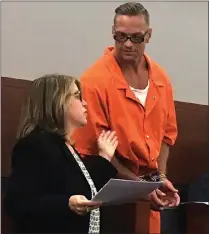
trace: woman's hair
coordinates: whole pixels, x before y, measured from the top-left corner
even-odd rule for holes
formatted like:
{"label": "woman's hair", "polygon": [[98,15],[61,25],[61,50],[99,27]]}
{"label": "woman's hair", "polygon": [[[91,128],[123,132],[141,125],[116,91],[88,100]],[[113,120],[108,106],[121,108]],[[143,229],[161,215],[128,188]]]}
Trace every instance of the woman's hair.
{"label": "woman's hair", "polygon": [[29,92],[28,98],[25,106],[24,106],[22,111],[21,122],[19,126],[17,137],[20,138],[24,137],[37,127],[50,132],[57,133],[58,135],[65,136],[65,106],[71,95],[73,95],[72,90],[73,84],[77,84],[76,85],[81,93],[80,82],[76,79],[70,76],[55,74],[48,74],[33,81],[31,86]]}

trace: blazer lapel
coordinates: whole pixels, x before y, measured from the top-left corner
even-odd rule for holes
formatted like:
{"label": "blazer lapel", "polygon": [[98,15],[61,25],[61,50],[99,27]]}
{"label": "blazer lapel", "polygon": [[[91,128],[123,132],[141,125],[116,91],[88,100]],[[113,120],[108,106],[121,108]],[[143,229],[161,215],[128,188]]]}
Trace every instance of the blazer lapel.
{"label": "blazer lapel", "polygon": [[78,172],[79,173],[83,176],[85,180],[86,180],[86,179],[79,165],[74,157],[70,151],[65,143],[66,142],[62,139],[60,140],[59,141],[60,149],[61,149],[63,157],[67,164],[69,164],[69,168],[73,166]]}

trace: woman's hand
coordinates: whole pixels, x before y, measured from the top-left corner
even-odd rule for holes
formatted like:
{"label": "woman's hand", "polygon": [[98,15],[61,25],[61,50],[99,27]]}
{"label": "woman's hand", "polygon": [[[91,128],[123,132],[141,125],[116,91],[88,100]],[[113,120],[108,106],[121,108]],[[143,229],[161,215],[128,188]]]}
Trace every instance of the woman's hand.
{"label": "woman's hand", "polygon": [[114,131],[108,131],[106,132],[103,130],[98,139],[97,142],[99,150],[99,155],[105,158],[109,161],[111,161],[112,158],[118,145],[118,142],[116,134]]}
{"label": "woman's hand", "polygon": [[76,213],[80,215],[82,215],[86,214],[90,211],[99,207],[102,205],[102,202],[95,202],[88,200],[85,196],[81,195],[74,195],[69,198],[69,204],[68,204],[71,210],[72,210]]}

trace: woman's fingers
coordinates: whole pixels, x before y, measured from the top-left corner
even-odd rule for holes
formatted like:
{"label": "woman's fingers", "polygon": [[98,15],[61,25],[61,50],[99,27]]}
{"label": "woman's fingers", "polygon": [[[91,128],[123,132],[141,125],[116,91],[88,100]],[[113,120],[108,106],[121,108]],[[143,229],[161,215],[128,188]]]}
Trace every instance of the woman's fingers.
{"label": "woman's fingers", "polygon": [[98,201],[93,201],[86,199],[88,198],[83,197],[83,198],[77,201],[77,205],[81,207],[86,207],[91,208],[98,207],[102,205],[102,202]]}
{"label": "woman's fingers", "polygon": [[116,149],[118,145],[118,141],[116,141],[118,140],[114,141],[113,146],[115,149]]}
{"label": "woman's fingers", "polygon": [[112,144],[113,146],[116,140],[117,142],[117,138],[116,133],[117,132],[113,131],[107,130],[109,131],[102,130],[101,134],[99,135],[98,140],[102,140],[107,141],[107,142]]}
{"label": "woman's fingers", "polygon": [[98,140],[102,139],[104,137],[105,133],[105,131],[103,129],[100,135],[99,134]]}
{"label": "woman's fingers", "polygon": [[110,134],[107,134],[107,140],[110,142],[114,141],[113,140],[116,136],[116,135],[115,131],[113,131],[111,132],[110,130]]}
{"label": "woman's fingers", "polygon": [[86,207],[91,207],[100,206],[101,204],[101,202],[96,202],[88,200],[85,196],[81,195],[74,195],[69,198],[69,207],[76,212],[86,212]]}
{"label": "woman's fingers", "polygon": [[103,138],[104,140],[108,140],[109,137],[111,133],[111,131],[106,131],[104,134]]}
{"label": "woman's fingers", "polygon": [[102,202],[91,201],[89,200],[87,201],[83,201],[79,203],[79,205],[84,206],[90,207],[101,206]]}

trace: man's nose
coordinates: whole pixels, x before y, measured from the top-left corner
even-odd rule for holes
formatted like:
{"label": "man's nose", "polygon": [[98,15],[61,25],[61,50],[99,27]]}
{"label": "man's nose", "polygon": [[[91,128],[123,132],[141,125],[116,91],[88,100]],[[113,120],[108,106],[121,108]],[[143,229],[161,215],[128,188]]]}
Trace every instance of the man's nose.
{"label": "man's nose", "polygon": [[132,47],[133,45],[133,44],[130,39],[129,37],[126,42],[125,40],[124,46],[125,45],[127,47]]}

